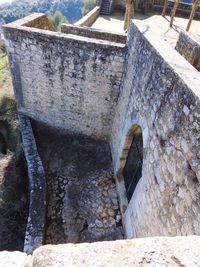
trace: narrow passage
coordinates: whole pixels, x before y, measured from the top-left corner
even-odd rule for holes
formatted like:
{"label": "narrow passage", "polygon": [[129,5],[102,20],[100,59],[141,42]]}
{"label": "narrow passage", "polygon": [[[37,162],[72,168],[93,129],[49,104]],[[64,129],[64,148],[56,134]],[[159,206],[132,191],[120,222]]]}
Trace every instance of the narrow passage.
{"label": "narrow passage", "polygon": [[35,122],[32,123],[39,153],[43,162],[46,174],[47,184],[47,207],[46,238],[45,242],[53,244],[74,242],[73,243],[123,239],[122,227],[115,183],[113,173],[111,157],[109,145],[105,142],[96,140],[86,137],[68,134]]}

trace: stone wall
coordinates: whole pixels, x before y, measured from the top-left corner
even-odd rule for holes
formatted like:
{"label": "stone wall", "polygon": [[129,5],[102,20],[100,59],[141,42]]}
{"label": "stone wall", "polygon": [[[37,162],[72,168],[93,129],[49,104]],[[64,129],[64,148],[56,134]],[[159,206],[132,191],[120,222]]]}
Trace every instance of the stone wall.
{"label": "stone wall", "polygon": [[41,266],[45,267],[49,266],[56,267],[61,267],[65,266],[72,267],[108,267],[112,266],[119,267],[136,267],[140,266],[145,267],[191,267],[195,267],[199,266],[200,256],[199,250],[200,244],[200,237],[191,236],[190,237],[162,238],[149,238],[128,240],[120,241],[104,242],[77,244],[79,245],[69,244],[59,245],[55,246],[49,245],[41,247],[34,251],[33,255],[28,257],[26,254],[18,252],[1,252],[0,257],[1,267],[36,267]]}
{"label": "stone wall", "polygon": [[[31,15],[31,17],[27,17],[27,21],[26,23],[26,19],[22,19],[22,22],[23,26],[36,28],[45,30],[56,31],[55,29],[49,20],[46,16],[47,15],[45,15],[41,13],[36,16],[35,15]],[[15,23],[19,24],[19,20],[18,22]]]}
{"label": "stone wall", "polygon": [[67,34],[71,34],[81,36],[98,39],[102,40],[106,40],[112,42],[121,43],[125,44],[126,42],[126,34],[118,34],[114,32],[110,32],[98,29],[95,29],[87,27],[77,26],[66,24],[62,24],[61,27],[61,32]]}
{"label": "stone wall", "polygon": [[34,20],[42,15],[35,14],[17,23],[9,24],[4,28],[4,32],[8,48],[14,89],[18,104],[19,111],[33,118],[47,123],[52,126],[66,129],[72,132],[77,132],[92,136],[96,138],[105,139],[110,135],[110,127],[114,115],[116,103],[119,95],[125,57],[125,45],[101,40],[70,35],[21,26],[29,20]]}
{"label": "stone wall", "polygon": [[82,18],[77,22],[76,21],[75,25],[80,26],[85,26],[89,27],[95,22],[98,17],[100,13],[100,6],[97,6],[95,7],[88,13]]}
{"label": "stone wall", "polygon": [[45,175],[43,167],[42,162],[38,153],[36,144],[31,125],[29,118],[19,113],[19,119],[21,134],[22,136],[24,153],[26,158],[28,170],[29,184],[29,212],[26,230],[25,236],[24,247],[24,252],[29,254],[33,252],[33,250],[44,244],[44,240],[46,209],[46,186]]}
{"label": "stone wall", "polygon": [[[123,183],[123,168],[127,158],[127,153],[131,143],[130,134],[131,129],[136,124],[142,128],[143,134],[143,166],[142,177],[138,184],[124,216],[124,225],[127,237],[138,237],[162,235],[179,235],[200,234],[200,204],[199,200],[200,184],[200,145],[199,141],[200,87],[200,74],[175,50],[160,38],[155,36],[147,27],[135,21],[131,25],[128,35],[128,47],[127,66],[125,72],[124,83],[119,100],[113,125],[111,145],[115,170],[117,174],[119,191],[124,198]],[[125,207],[120,207],[123,212]]]}
{"label": "stone wall", "polygon": [[[200,234],[200,203],[199,199],[200,187],[199,121],[200,107],[199,103],[200,93],[200,74],[175,50],[159,37],[155,37],[148,27],[136,21],[131,25],[128,35],[127,47],[121,44],[74,35],[70,35],[32,28],[22,26],[24,22],[7,25],[4,29],[7,42],[15,92],[20,112],[55,127],[63,128],[70,132],[76,132],[97,138],[110,140],[115,171],[117,175],[117,184],[122,205],[121,209],[124,214],[124,224],[127,237],[138,237],[160,235],[179,235]],[[131,131],[136,123],[142,128],[144,149],[143,154],[143,167],[142,176],[128,205],[123,182],[123,170],[131,143]]]}
{"label": "stone wall", "polygon": [[186,60],[190,63],[199,71],[200,71],[200,37],[191,33],[181,32],[175,48]]}

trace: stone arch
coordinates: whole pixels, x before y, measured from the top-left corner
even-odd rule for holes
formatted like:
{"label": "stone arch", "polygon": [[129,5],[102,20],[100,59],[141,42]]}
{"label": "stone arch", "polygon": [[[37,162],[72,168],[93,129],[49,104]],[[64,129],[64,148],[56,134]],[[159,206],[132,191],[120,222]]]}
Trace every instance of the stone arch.
{"label": "stone arch", "polygon": [[120,159],[120,169],[119,171],[123,177],[126,191],[126,195],[129,202],[131,198],[136,187],[138,182],[142,176],[143,154],[143,142],[142,129],[138,124],[134,124],[129,130],[126,136],[124,147],[122,151],[122,156]]}

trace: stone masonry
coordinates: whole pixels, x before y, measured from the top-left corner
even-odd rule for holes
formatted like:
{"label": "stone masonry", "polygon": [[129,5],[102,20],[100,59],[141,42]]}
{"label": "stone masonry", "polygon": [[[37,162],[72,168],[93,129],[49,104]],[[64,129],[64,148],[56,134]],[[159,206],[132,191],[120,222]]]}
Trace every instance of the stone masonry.
{"label": "stone masonry", "polygon": [[[45,122],[52,126],[67,129],[70,131],[90,135],[97,138],[107,139],[110,134],[112,120],[120,91],[120,87],[122,79],[125,50],[125,45],[122,44],[71,35],[38,29],[18,26],[14,23],[5,27],[5,36],[8,40],[9,52],[11,60],[11,71],[13,74],[14,88],[18,104],[18,110],[34,118]],[[44,17],[40,14],[29,16],[29,20],[38,22],[38,17]],[[21,20],[20,25],[27,24],[26,20]]]}
{"label": "stone masonry", "polygon": [[[116,177],[118,192],[126,237],[130,238],[139,237],[169,235],[200,235],[200,136],[199,132],[200,112],[200,73],[174,49],[168,44],[149,30],[148,26],[136,21],[132,22],[128,33],[126,45],[98,39],[60,33],[56,33],[52,31],[22,26],[27,21],[38,20],[41,15],[36,14],[21,21],[5,26],[4,31],[7,42],[14,88],[20,112],[36,120],[47,124],[52,127],[65,130],[68,134],[86,136],[101,142],[106,140],[110,145],[114,170]],[[127,202],[123,179],[123,167],[127,159],[128,151],[132,142],[129,132],[138,124],[142,129],[143,143],[143,157],[142,176],[137,185],[130,202]],[[175,265],[184,266],[180,260],[175,257]],[[65,182],[61,177],[56,181]],[[85,178],[88,182],[90,177]]]}
{"label": "stone masonry", "polygon": [[199,201],[200,191],[200,136],[199,132],[200,112],[199,98],[200,94],[200,73],[167,43],[155,36],[149,31],[147,26],[134,20],[128,34],[128,59],[125,71],[124,83],[118,103],[112,130],[111,145],[115,172],[120,174],[126,157],[127,144],[131,141],[128,134],[131,128],[137,124],[142,128],[143,140],[143,164],[142,177],[138,184],[124,216],[124,224],[126,235],[130,237],[137,237],[161,235],[179,235],[200,234],[200,205]]}

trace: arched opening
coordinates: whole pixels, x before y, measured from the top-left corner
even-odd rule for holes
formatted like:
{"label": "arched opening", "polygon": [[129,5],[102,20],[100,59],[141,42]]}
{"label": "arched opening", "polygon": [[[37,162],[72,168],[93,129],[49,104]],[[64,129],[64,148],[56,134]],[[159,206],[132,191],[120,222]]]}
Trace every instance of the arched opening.
{"label": "arched opening", "polygon": [[143,153],[143,144],[142,131],[140,126],[138,125],[133,125],[131,129],[129,131],[127,137],[125,146],[126,146],[125,150],[126,152],[124,156],[125,156],[125,164],[122,173],[124,177],[126,192],[127,198],[129,202],[131,198],[138,182],[142,176]]}

